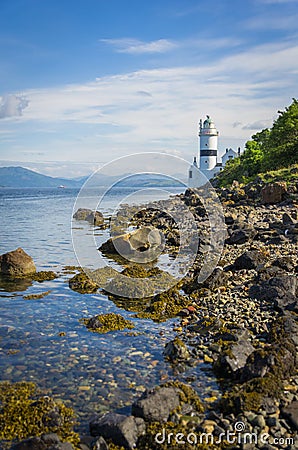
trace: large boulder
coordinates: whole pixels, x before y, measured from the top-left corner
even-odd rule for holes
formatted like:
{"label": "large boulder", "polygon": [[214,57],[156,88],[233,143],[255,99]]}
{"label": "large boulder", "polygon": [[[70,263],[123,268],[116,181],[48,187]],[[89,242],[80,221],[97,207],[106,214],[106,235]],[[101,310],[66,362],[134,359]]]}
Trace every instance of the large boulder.
{"label": "large boulder", "polygon": [[90,429],[90,434],[93,436],[102,436],[103,438],[112,440],[114,444],[121,446],[127,449],[132,449],[135,447],[138,437],[145,433],[145,424],[142,418],[130,416],[109,412],[92,420],[89,425]]}
{"label": "large boulder", "polygon": [[273,204],[281,202],[284,198],[287,191],[287,184],[284,182],[272,182],[274,183],[269,183],[264,186],[261,191],[261,199],[264,204]]}
{"label": "large boulder", "polygon": [[152,421],[165,422],[168,420],[170,414],[179,406],[180,402],[179,394],[174,387],[161,387],[156,389],[148,390],[132,405],[132,414],[137,417],[140,417],[148,421]]}
{"label": "large boulder", "polygon": [[15,277],[21,277],[35,273],[36,273],[36,268],[32,258],[21,248],[18,248],[15,250],[7,253],[0,256],[0,273],[10,276]]}
{"label": "large boulder", "polygon": [[136,262],[144,262],[148,260],[152,260],[158,257],[164,246],[164,238],[162,233],[154,227],[149,226],[145,226],[130,233],[124,234],[110,238],[108,241],[102,244],[99,250],[107,254],[118,254],[124,257],[129,256],[133,258]]}

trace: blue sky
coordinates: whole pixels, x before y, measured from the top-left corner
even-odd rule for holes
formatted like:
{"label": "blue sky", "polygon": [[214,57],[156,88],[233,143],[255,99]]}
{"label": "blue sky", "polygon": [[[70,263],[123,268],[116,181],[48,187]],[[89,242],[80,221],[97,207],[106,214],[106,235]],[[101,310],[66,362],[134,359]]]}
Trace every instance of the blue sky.
{"label": "blue sky", "polygon": [[197,150],[197,123],[206,113],[212,116],[220,132],[220,149],[242,146],[251,135],[272,123],[278,110],[290,104],[292,97],[297,97],[298,75],[298,0],[216,0],[212,1],[188,0],[152,0],[148,2],[137,0],[0,0],[0,165],[19,163],[51,175],[78,176],[87,173],[114,158],[141,151],[168,152],[191,161]]}

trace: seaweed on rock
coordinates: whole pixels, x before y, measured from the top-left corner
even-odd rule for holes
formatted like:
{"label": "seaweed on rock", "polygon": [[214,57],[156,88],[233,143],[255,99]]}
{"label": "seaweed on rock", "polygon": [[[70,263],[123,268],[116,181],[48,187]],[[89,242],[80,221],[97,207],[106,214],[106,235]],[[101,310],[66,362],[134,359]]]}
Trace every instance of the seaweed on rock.
{"label": "seaweed on rock", "polygon": [[134,325],[131,321],[124,319],[121,315],[113,313],[109,313],[107,314],[103,314],[97,315],[91,318],[83,318],[79,320],[91,331],[103,334],[108,332],[113,331],[128,329],[133,329]]}
{"label": "seaweed on rock", "polygon": [[73,410],[62,403],[56,401],[50,397],[46,396],[38,396],[36,385],[31,382],[19,382],[15,383],[5,382],[0,382],[0,440],[5,441],[17,441],[32,436],[39,436],[46,433],[57,433],[61,440],[73,443],[76,448],[78,448],[79,440],[79,435],[72,430],[75,423],[75,414]]}

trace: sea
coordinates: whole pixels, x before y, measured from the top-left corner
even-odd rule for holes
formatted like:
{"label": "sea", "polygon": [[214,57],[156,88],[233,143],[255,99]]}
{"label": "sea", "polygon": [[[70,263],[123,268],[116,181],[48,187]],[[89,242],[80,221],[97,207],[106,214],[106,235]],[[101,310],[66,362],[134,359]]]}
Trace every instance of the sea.
{"label": "sea", "polygon": [[[163,199],[181,192],[181,188],[143,189],[119,187],[108,191],[104,188],[82,191],[67,188],[45,189],[12,189],[0,188],[1,234],[0,254],[22,247],[33,259],[38,270],[52,270],[60,276],[51,281],[37,282],[24,279],[16,281],[0,281],[0,381],[33,381],[42,395],[49,395],[73,408],[78,416],[78,432],[88,432],[88,422],[94,415],[108,411],[129,412],[131,403],[143,393],[145,389],[173,379],[190,383],[204,397],[209,397],[217,388],[216,380],[203,360],[194,365],[172,365],[163,359],[163,351],[166,343],[175,337],[179,319],[172,319],[158,324],[148,319],[136,319],[134,312],[119,308],[103,293],[81,294],[70,289],[68,281],[74,275],[65,270],[65,266],[79,266],[85,263],[91,266],[90,257],[95,247],[109,238],[109,230],[96,230],[96,237],[94,241],[94,227],[90,223],[72,219],[74,211],[79,207],[92,208],[96,205],[107,219],[124,203],[145,204],[153,200]],[[120,313],[135,324],[134,333],[120,331],[100,334],[90,332],[79,319],[110,312]],[[29,298],[33,294],[46,294],[41,298]],[[73,235],[80,236],[73,241]]]}

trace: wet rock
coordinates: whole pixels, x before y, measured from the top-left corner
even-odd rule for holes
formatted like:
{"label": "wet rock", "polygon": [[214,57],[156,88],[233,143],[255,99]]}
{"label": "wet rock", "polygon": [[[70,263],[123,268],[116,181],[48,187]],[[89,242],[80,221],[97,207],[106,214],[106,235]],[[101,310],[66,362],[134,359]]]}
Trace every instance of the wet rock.
{"label": "wet rock", "polygon": [[228,374],[232,374],[235,376],[239,375],[240,371],[245,365],[248,358],[254,351],[254,348],[250,342],[250,336],[249,331],[245,330],[240,334],[236,343],[229,344],[227,348],[223,350],[215,364],[216,371],[223,371]]}
{"label": "wet rock", "polygon": [[175,362],[181,360],[186,360],[190,358],[190,354],[184,342],[177,337],[175,339],[167,343],[166,345],[163,353],[164,357],[172,362]]}
{"label": "wet rock", "polygon": [[104,218],[101,212],[97,211],[93,211],[90,209],[83,208],[79,208],[73,216],[74,219],[87,221],[95,226],[100,226],[104,224]]}
{"label": "wet rock", "polygon": [[154,421],[163,422],[167,421],[171,412],[179,406],[179,395],[176,389],[172,387],[162,387],[147,391],[142,395],[140,399],[133,403],[132,408],[132,414],[137,417],[140,417],[146,420],[150,421]]}
{"label": "wet rock", "polygon": [[73,450],[74,448],[72,444],[67,442],[62,443],[59,438],[57,434],[53,433],[49,434],[45,434],[40,437],[34,437],[26,439],[15,444],[11,448],[11,450],[45,450],[49,449],[50,450]]}
{"label": "wet rock", "polygon": [[15,277],[20,277],[32,274],[36,272],[36,268],[32,258],[20,247],[15,250],[7,253],[0,256],[0,272],[4,275]]}
{"label": "wet rock", "polygon": [[286,407],[281,410],[281,414],[291,425],[295,430],[298,430],[298,401],[296,400],[295,400]]}
{"label": "wet rock", "polygon": [[137,440],[145,431],[145,424],[143,419],[139,417],[127,416],[110,412],[109,412],[92,420],[89,425],[90,429],[90,434],[93,436],[101,436],[105,439],[110,439],[117,445],[122,446],[127,449],[131,449],[135,447]]}
{"label": "wet rock", "polygon": [[236,259],[234,263],[231,267],[232,270],[237,270],[248,269],[246,270],[256,269],[260,266],[265,264],[266,260],[262,253],[256,250],[254,250],[248,251],[250,250],[246,251]]}
{"label": "wet rock", "polygon": [[271,204],[280,203],[284,198],[287,191],[287,184],[284,182],[276,182],[272,183],[269,183],[264,186],[261,191],[261,199],[263,204]]}

